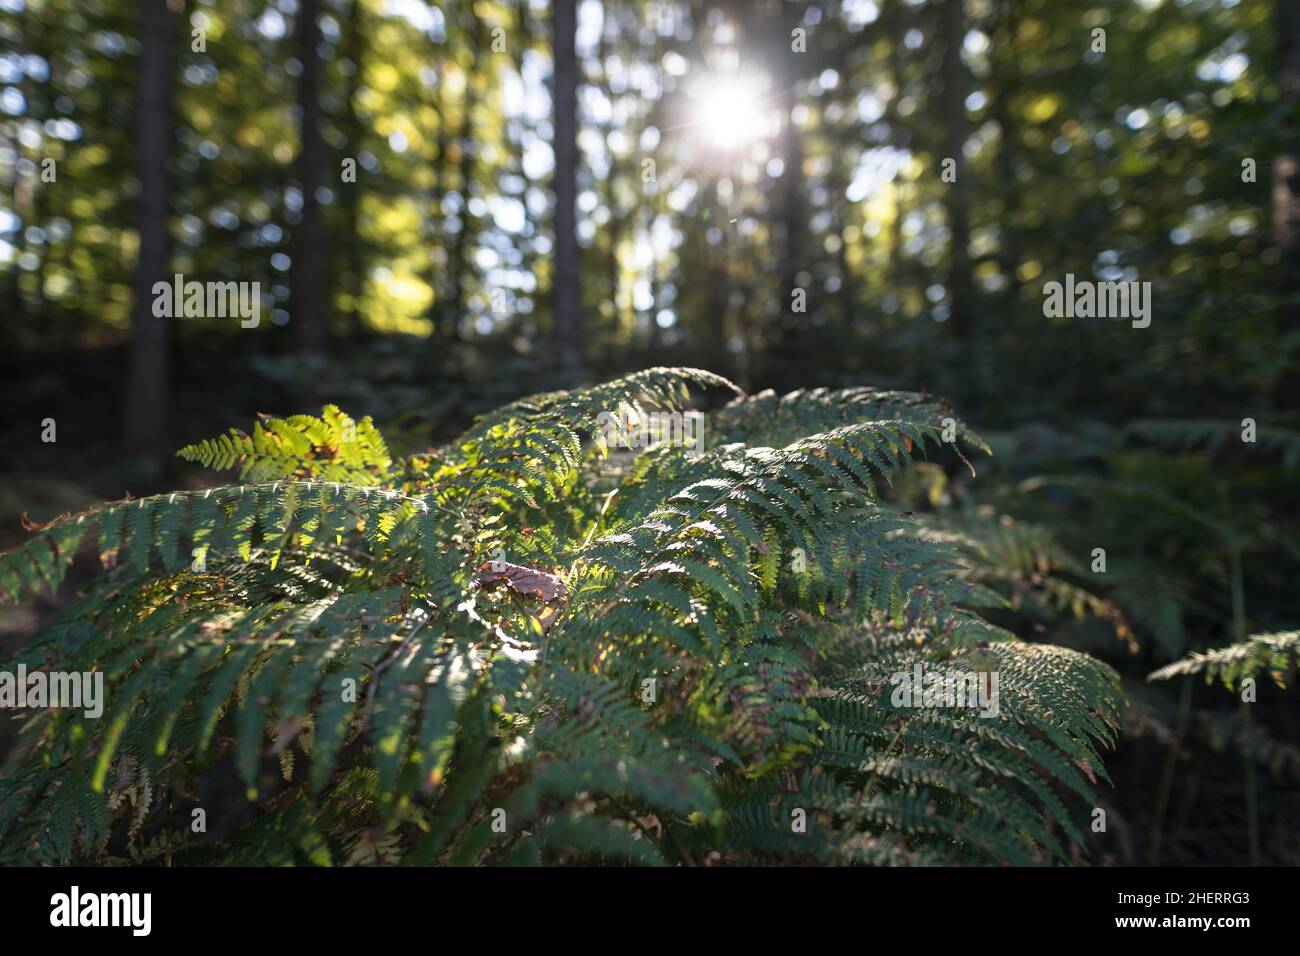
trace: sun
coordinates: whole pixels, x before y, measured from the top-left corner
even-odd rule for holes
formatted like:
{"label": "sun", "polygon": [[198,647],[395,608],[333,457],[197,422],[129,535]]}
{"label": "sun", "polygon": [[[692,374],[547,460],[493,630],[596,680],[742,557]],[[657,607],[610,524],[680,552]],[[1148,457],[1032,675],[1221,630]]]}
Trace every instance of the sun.
{"label": "sun", "polygon": [[774,115],[763,100],[768,86],[765,78],[759,74],[738,72],[711,77],[698,91],[693,106],[693,124],[713,147],[723,151],[741,150],[771,133]]}

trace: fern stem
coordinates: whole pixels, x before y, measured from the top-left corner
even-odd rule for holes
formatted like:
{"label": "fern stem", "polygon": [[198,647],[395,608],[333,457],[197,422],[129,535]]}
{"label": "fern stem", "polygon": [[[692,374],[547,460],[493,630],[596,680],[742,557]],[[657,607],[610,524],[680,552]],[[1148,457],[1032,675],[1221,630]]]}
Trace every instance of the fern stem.
{"label": "fern stem", "polygon": [[671,828],[665,822],[664,830],[670,841],[686,866],[691,867],[697,867],[698,865],[687,851]]}
{"label": "fern stem", "polygon": [[[1254,757],[1244,745],[1241,749],[1243,760],[1243,781],[1247,820],[1248,854],[1251,866],[1260,865],[1260,827],[1258,803],[1258,786]],[[1248,640],[1244,598],[1244,576],[1241,545],[1239,539],[1234,539],[1230,548],[1230,557],[1234,643],[1240,643]],[[1243,728],[1248,731],[1251,724],[1250,704],[1243,700],[1241,704]]]}
{"label": "fern stem", "polygon": [[1148,850],[1148,865],[1158,865],[1160,860],[1163,827],[1168,808],[1176,765],[1182,741],[1186,732],[1191,710],[1192,681],[1183,681],[1181,687],[1177,725],[1175,739],[1168,751],[1162,770],[1154,813]]}
{"label": "fern stem", "polygon": [[419,631],[432,619],[432,615],[426,611],[421,619],[384,657],[375,667],[372,671],[367,691],[366,714],[366,719],[367,724],[373,714],[374,702],[380,676],[396,659],[403,649],[407,647]]}
{"label": "fern stem", "polygon": [[[660,817],[660,822],[664,835],[672,845],[680,862],[689,867],[695,867],[697,864],[669,827],[667,821]],[[610,801],[627,820],[637,826],[645,835],[649,839],[657,845],[661,845],[659,841],[649,829],[637,818],[635,814],[615,797],[609,796]]]}
{"label": "fern stem", "polygon": [[[860,792],[845,828],[846,832],[855,832],[867,797],[875,788],[882,775],[878,773],[873,775]],[[894,738],[881,754],[881,760],[887,758],[889,754],[903,739],[903,732],[906,727],[906,720]]]}
{"label": "fern stem", "polygon": [[1251,705],[1243,700],[1241,704],[1243,733],[1243,745],[1240,750],[1244,763],[1244,796],[1247,814],[1249,862],[1251,866],[1259,866],[1261,862],[1260,841],[1260,825],[1258,799],[1258,785],[1254,754],[1248,748],[1252,723]]}

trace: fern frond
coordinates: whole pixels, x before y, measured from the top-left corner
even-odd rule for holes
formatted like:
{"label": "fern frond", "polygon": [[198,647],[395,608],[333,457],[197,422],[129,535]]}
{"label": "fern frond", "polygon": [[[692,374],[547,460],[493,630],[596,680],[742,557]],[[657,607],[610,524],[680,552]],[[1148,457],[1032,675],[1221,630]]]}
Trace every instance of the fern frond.
{"label": "fern frond", "polygon": [[372,485],[380,482],[389,472],[391,462],[386,445],[369,417],[356,422],[334,405],[325,405],[320,416],[300,415],[283,418],[263,416],[250,435],[233,428],[228,434],[186,446],[177,452],[178,457],[218,471],[238,469],[240,481],[253,483],[292,478],[343,482],[355,485]]}
{"label": "fern frond", "polygon": [[[63,710],[24,716],[18,760],[0,776],[0,843],[31,863],[148,857],[163,793],[199,776],[230,773],[260,810],[252,823],[218,845],[177,843],[184,863],[347,863],[1052,862],[1082,843],[1078,803],[1089,799],[1118,720],[1117,680],[1109,669],[1076,651],[1019,643],[975,612],[999,601],[997,586],[1072,567],[1047,539],[928,530],[880,502],[930,448],[985,447],[940,401],[860,388],[744,398],[718,413],[714,441],[699,457],[671,447],[610,456],[600,443],[599,414],[683,408],[692,388],[732,388],[725,379],[692,369],[652,369],[605,385],[525,399],[484,418],[450,446],[394,464],[368,422],[356,424],[360,449],[343,449],[343,413],[276,419],[184,450],[183,457],[262,481],[115,503],[51,523],[0,561],[0,596],[56,589],[79,551],[96,549],[106,570],[22,652],[28,666],[103,673],[110,704],[101,721]],[[889,680],[911,667],[999,679],[998,712],[893,705]],[[1073,606],[1082,599],[1064,578],[1043,599]]]}
{"label": "fern frond", "polygon": [[[1201,450],[1211,451],[1234,446],[1250,447],[1242,439],[1244,424],[1240,421],[1170,419],[1166,420],[1139,420],[1129,425],[1128,433],[1162,447],[1180,451]],[[1300,432],[1274,426],[1262,425],[1255,428],[1255,441],[1263,452],[1279,455],[1284,468],[1292,470],[1300,467]]]}
{"label": "fern frond", "polygon": [[1285,688],[1287,679],[1294,680],[1295,668],[1300,656],[1300,631],[1253,634],[1247,641],[1204,652],[1197,652],[1155,671],[1148,676],[1147,681],[1165,680],[1175,677],[1204,673],[1207,684],[1219,679],[1229,690],[1239,687],[1242,681],[1266,671],[1278,685]]}

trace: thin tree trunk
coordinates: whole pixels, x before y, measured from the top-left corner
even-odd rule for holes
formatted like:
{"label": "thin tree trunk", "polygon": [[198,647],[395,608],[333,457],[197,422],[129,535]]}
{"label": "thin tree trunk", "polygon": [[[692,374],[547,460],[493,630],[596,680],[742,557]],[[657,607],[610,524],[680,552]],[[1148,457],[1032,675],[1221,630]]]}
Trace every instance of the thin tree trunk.
{"label": "thin tree trunk", "polygon": [[298,231],[297,253],[294,263],[294,277],[297,311],[298,346],[303,352],[324,353],[327,340],[327,324],[325,311],[324,238],[317,194],[320,184],[323,147],[318,89],[320,63],[318,49],[321,40],[318,20],[320,0],[300,0],[298,32],[299,56],[302,68],[299,87],[301,115],[299,173],[302,207]]}
{"label": "thin tree trunk", "polygon": [[[1279,290],[1278,327],[1279,338],[1289,335],[1300,336],[1300,150],[1296,141],[1300,133],[1295,123],[1296,112],[1300,105],[1300,5],[1292,0],[1277,0],[1277,26],[1279,41],[1279,95],[1287,125],[1283,132],[1284,150],[1275,158],[1273,170],[1273,221],[1274,239],[1281,253]],[[1300,363],[1293,362],[1276,384],[1275,397],[1279,407],[1292,407],[1300,390]]]}
{"label": "thin tree trunk", "polygon": [[[41,181],[39,174],[33,179],[32,210],[32,222],[45,236],[40,248],[35,275],[37,321],[44,325],[50,322],[53,303],[46,301],[45,296],[47,274],[51,264],[52,248],[49,234],[45,227],[48,207],[47,189],[51,186]],[[54,59],[49,26],[45,24],[35,45],[39,55],[46,63],[45,77],[39,88],[42,113],[48,118],[54,114]],[[35,101],[36,84],[31,84],[32,91],[28,95],[29,108]]]}
{"label": "thin tree trunk", "polygon": [[[365,288],[364,272],[365,260],[363,244],[360,234],[360,191],[358,183],[342,183],[343,205],[347,225],[346,232],[347,252],[346,256],[347,290],[350,300],[349,334],[359,334],[363,325],[361,301]],[[352,146],[346,154],[356,161],[357,146],[364,135],[364,129],[357,112],[356,103],[362,84],[362,74],[365,45],[362,0],[351,0],[346,26],[345,54],[353,65],[345,105],[345,123]]]}
{"label": "thin tree trunk", "polygon": [[1018,226],[1016,222],[1019,205],[1019,188],[1017,176],[1017,133],[1011,101],[1018,91],[1020,62],[1016,36],[1021,13],[1015,0],[999,0],[995,8],[1000,22],[993,41],[1007,53],[1000,61],[1005,69],[991,103],[991,116],[998,126],[1000,139],[997,157],[998,174],[1002,197],[1000,232],[1001,240],[1000,260],[1006,283],[1004,295],[1008,319],[1014,317],[1019,304],[1020,282],[1017,272],[1020,260]]}
{"label": "thin tree trunk", "polygon": [[[9,270],[11,280],[9,313],[13,322],[20,320],[25,313],[22,290],[22,278],[23,270],[18,264],[24,255],[26,243],[25,234],[31,223],[31,199],[34,188],[34,177],[23,177],[18,160],[23,157],[24,147],[18,134],[20,126],[15,123],[9,126],[13,131],[11,146],[14,152],[15,162],[11,165],[12,185],[11,211],[18,220],[13,239],[14,251],[13,256],[14,266]],[[18,18],[18,38],[14,52],[20,63],[25,63],[25,55],[28,44],[28,8],[25,4]],[[24,66],[22,85],[29,115],[31,110],[31,97],[27,89],[30,85]]]}
{"label": "thin tree trunk", "polygon": [[166,434],[169,393],[168,344],[171,318],[153,314],[153,286],[166,279],[169,252],[168,219],[169,186],[166,165],[170,137],[168,48],[172,15],[165,0],[142,0],[141,49],[139,72],[137,127],[140,194],[137,216],[139,241],[129,345],[124,430],[127,449],[148,472],[159,468]]}
{"label": "thin tree trunk", "polygon": [[960,54],[966,30],[962,0],[945,0],[942,29],[945,45],[942,64],[943,98],[946,133],[946,153],[955,163],[955,182],[946,184],[946,201],[951,239],[951,267],[948,282],[951,306],[950,322],[957,337],[967,337],[971,331],[973,287],[969,254],[970,227],[969,194],[966,165],[963,151],[968,129],[965,105],[968,87]]}
{"label": "thin tree trunk", "polygon": [[[622,224],[619,214],[617,182],[620,168],[613,150],[609,149],[610,163],[605,184],[605,193],[609,214],[605,230],[607,238],[607,287],[611,308],[613,343],[622,353],[621,359],[626,360],[630,338],[623,326],[623,315],[620,305],[621,280],[622,276],[618,247],[621,240]],[[607,47],[606,38],[609,33],[609,26],[607,21],[603,26],[597,54],[602,69],[603,93],[613,105],[616,99],[608,73],[610,51]],[[617,125],[614,121],[614,111],[611,109],[611,122],[603,129],[602,134],[606,144]],[[605,17],[611,15],[606,9]]]}
{"label": "thin tree trunk", "polygon": [[799,274],[807,269],[807,258],[812,244],[808,229],[809,213],[806,199],[807,191],[803,173],[805,156],[803,136],[793,119],[791,103],[783,106],[784,114],[777,149],[783,164],[783,170],[773,196],[773,209],[776,216],[780,255],[779,328],[777,336],[783,359],[789,366],[798,366],[805,355],[810,312],[817,308],[812,288],[803,288],[802,312],[794,312],[795,292],[799,287]]}
{"label": "thin tree trunk", "polygon": [[[903,0],[888,0],[881,17],[887,17],[886,32],[889,39],[887,62],[889,74],[895,88],[884,113],[890,129],[891,145],[900,151],[904,145],[901,135],[902,123],[899,105],[904,95],[906,82],[900,49],[906,25]],[[903,240],[903,225],[904,213],[901,194],[901,171],[896,173],[894,190],[895,202],[894,216],[890,229],[890,246],[886,288],[896,294],[901,290],[904,276]]]}
{"label": "thin tree trunk", "polygon": [[[469,208],[472,195],[471,184],[477,174],[478,146],[475,136],[475,114],[478,109],[478,89],[475,85],[473,76],[467,76],[462,112],[463,119],[458,135],[459,156],[457,166],[461,200],[457,218],[461,222],[450,254],[449,271],[450,285],[445,316],[446,327],[443,338],[452,341],[459,339],[461,324],[466,312],[465,299],[466,279],[471,270],[471,254],[478,235],[477,218]],[[472,31],[467,36],[473,48],[479,50],[488,49],[482,18],[472,17],[473,21]]]}
{"label": "thin tree trunk", "polygon": [[[445,251],[446,236],[444,206],[447,187],[447,155],[450,143],[447,121],[446,99],[444,93],[446,75],[439,50],[433,104],[438,126],[436,145],[437,155],[433,167],[433,177],[429,203],[429,254],[430,260],[428,280],[432,295],[430,305],[426,315],[432,326],[432,341],[438,344],[438,352],[451,334],[447,296],[446,274],[450,260]],[[443,251],[442,263],[439,262],[438,251]],[[450,44],[449,31],[445,43]]]}
{"label": "thin tree trunk", "polygon": [[570,371],[581,367],[581,312],[579,251],[576,228],[577,170],[577,100],[578,66],[575,46],[576,24],[576,0],[556,0],[553,11],[554,101],[555,127],[555,266],[553,297],[555,350],[561,367]]}

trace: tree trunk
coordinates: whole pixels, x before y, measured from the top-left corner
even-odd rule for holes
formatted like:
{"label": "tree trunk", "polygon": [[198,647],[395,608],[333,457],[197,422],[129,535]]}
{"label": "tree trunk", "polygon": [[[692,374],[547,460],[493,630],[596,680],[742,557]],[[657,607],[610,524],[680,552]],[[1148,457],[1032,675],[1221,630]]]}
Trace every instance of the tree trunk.
{"label": "tree trunk", "polygon": [[[22,284],[23,269],[18,265],[24,255],[26,243],[25,234],[31,223],[31,199],[35,184],[35,177],[25,177],[21,174],[19,160],[23,157],[24,147],[19,134],[20,126],[16,122],[7,126],[12,132],[11,146],[15,160],[10,167],[12,182],[11,212],[18,219],[13,235],[13,265],[9,272],[11,280],[9,299],[9,309],[10,321],[16,325],[25,319],[26,310],[23,299]],[[14,55],[24,62],[28,41],[28,8],[25,3],[18,17],[17,40]],[[22,91],[27,102],[27,111],[30,116],[32,108],[27,73],[23,68]]]}
{"label": "tree trunk", "polygon": [[581,312],[579,251],[576,228],[577,168],[577,100],[578,66],[575,46],[576,24],[576,0],[556,0],[553,10],[553,27],[555,143],[555,262],[553,296],[554,344],[560,366],[569,372],[581,366]]}
{"label": "tree trunk", "polygon": [[999,129],[997,164],[1002,199],[999,260],[1006,283],[1004,293],[1006,320],[1013,321],[1018,310],[1021,286],[1017,271],[1020,263],[1018,210],[1020,205],[1017,172],[1018,136],[1012,102],[1019,89],[1019,72],[1021,65],[1017,43],[1017,28],[1023,13],[1016,0],[998,0],[995,9],[998,19],[994,40],[995,48],[1004,52],[998,61],[1002,68],[994,66],[997,89],[991,101],[991,116]]}
{"label": "tree trunk", "polygon": [[294,263],[294,278],[297,313],[298,346],[303,352],[322,353],[326,350],[327,332],[324,271],[324,238],[318,194],[323,147],[318,90],[320,33],[318,21],[319,0],[300,0],[298,32],[299,53],[302,69],[299,88],[301,115],[299,172],[302,206],[297,238],[297,253]]}
{"label": "tree trunk", "polygon": [[[455,341],[460,338],[460,328],[466,312],[466,281],[472,272],[471,257],[479,232],[478,219],[469,207],[472,194],[471,185],[477,174],[479,148],[475,134],[475,116],[479,106],[479,92],[472,75],[466,78],[466,87],[463,100],[461,127],[458,131],[458,187],[461,199],[457,216],[460,224],[450,252],[448,269],[450,283],[444,317],[445,323],[444,340]],[[484,51],[489,48],[482,18],[474,17],[471,10],[472,29],[464,35],[474,50]]]}
{"label": "tree trunk", "polygon": [[[360,183],[341,183],[343,209],[346,223],[345,240],[347,244],[345,270],[347,274],[346,289],[350,302],[349,335],[361,333],[364,324],[360,302],[365,291],[365,251],[360,232]],[[365,130],[357,111],[357,101],[362,85],[362,76],[365,41],[362,0],[351,0],[345,30],[345,55],[353,66],[345,101],[345,123],[351,145],[345,150],[344,155],[356,160]],[[336,166],[333,175],[339,175],[340,167]]]}
{"label": "tree trunk", "polygon": [[166,436],[169,389],[168,342],[172,318],[153,314],[153,285],[166,280],[169,253],[168,216],[169,187],[166,166],[170,136],[168,92],[172,85],[169,73],[170,12],[166,0],[143,0],[137,117],[138,159],[140,194],[137,215],[139,240],[128,361],[124,432],[128,453],[135,457],[148,473],[159,469]]}
{"label": "tree trunk", "polygon": [[[432,102],[438,125],[436,144],[437,154],[433,166],[432,188],[429,196],[429,269],[428,280],[432,295],[430,305],[426,314],[432,329],[431,341],[436,344],[437,351],[441,353],[445,340],[454,337],[449,326],[446,279],[450,258],[446,253],[446,235],[444,205],[447,188],[447,156],[450,145],[444,89],[446,73],[439,58],[437,69],[437,77]],[[442,58],[444,52],[440,50],[435,55]],[[447,41],[450,45],[450,20]]]}
{"label": "tree trunk", "polygon": [[[1278,338],[1300,338],[1300,152],[1297,145],[1296,111],[1300,106],[1300,5],[1291,0],[1277,0],[1277,25],[1279,41],[1279,96],[1286,125],[1282,133],[1284,149],[1275,159],[1273,169],[1273,237],[1281,254],[1279,273]],[[1280,408],[1293,408],[1300,391],[1300,362],[1294,358],[1275,386],[1275,399]]]}
{"label": "tree trunk", "polygon": [[[902,117],[898,109],[906,87],[906,78],[900,49],[907,22],[902,0],[889,0],[882,13],[888,44],[887,67],[894,90],[885,110],[885,117],[890,129],[891,145],[896,149],[902,149],[905,145],[902,134]],[[901,169],[896,175],[893,184],[893,194],[895,202],[894,215],[890,228],[889,260],[886,272],[886,290],[898,293],[902,288],[904,277],[903,231],[902,174]]]}
{"label": "tree trunk", "polygon": [[949,320],[956,335],[965,339],[971,331],[973,287],[969,254],[970,226],[969,193],[963,148],[968,134],[965,100],[968,88],[960,53],[966,31],[962,0],[945,0],[942,31],[945,45],[942,64],[943,102],[947,135],[945,149],[948,158],[955,162],[955,182],[946,183],[946,201],[951,239],[951,266],[949,275],[950,313]]}
{"label": "tree trunk", "polygon": [[[774,189],[772,207],[775,220],[775,234],[780,252],[778,320],[780,324],[777,337],[783,362],[792,367],[801,367],[807,353],[807,332],[810,326],[810,314],[819,307],[813,289],[800,287],[800,272],[811,272],[807,259],[812,248],[804,171],[805,154],[803,134],[794,122],[791,105],[786,102],[776,150],[783,164],[782,174]],[[796,289],[802,289],[801,312],[794,311]]]}
{"label": "tree trunk", "polygon": [[[622,273],[618,247],[621,240],[622,223],[619,211],[617,182],[620,172],[618,158],[610,148],[608,169],[605,184],[605,197],[609,213],[605,229],[607,240],[606,254],[607,280],[606,292],[610,303],[611,330],[614,348],[621,352],[619,359],[621,365],[625,365],[631,340],[629,330],[624,328],[620,300]],[[612,54],[606,41],[610,33],[608,23],[609,11],[605,10],[607,21],[603,26],[597,54],[602,71],[602,92],[613,105],[617,100],[609,76],[609,58]],[[611,109],[610,122],[601,129],[602,137],[608,145],[610,136],[618,127]]]}

